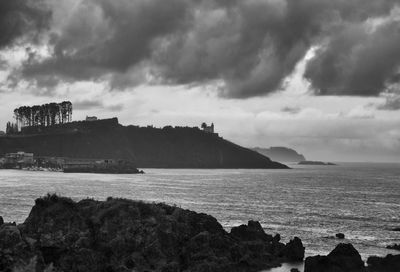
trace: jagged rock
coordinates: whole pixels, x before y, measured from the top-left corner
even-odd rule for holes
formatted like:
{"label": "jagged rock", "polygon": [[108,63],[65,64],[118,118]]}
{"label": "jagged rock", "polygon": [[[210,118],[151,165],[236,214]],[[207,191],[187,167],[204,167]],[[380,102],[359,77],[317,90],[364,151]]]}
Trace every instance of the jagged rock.
{"label": "jagged rock", "polygon": [[329,272],[362,272],[366,271],[362,260],[360,255],[356,249],[350,244],[339,244],[333,251],[326,256],[319,256],[307,257],[305,261],[305,267],[304,272],[322,272],[320,271]]}
{"label": "jagged rock", "polygon": [[293,237],[295,238],[285,245],[285,251],[284,255],[288,258],[289,261],[303,261],[305,252],[305,248],[302,243],[301,239],[297,237]]}
{"label": "jagged rock", "polygon": [[0,216],[0,225],[1,227],[4,223],[4,220],[2,216]]}
{"label": "jagged rock", "polygon": [[264,241],[270,241],[274,240],[272,235],[267,235],[264,231],[260,223],[255,221],[248,221],[248,225],[241,225],[237,227],[233,227],[231,230],[231,235],[241,240],[245,241],[260,240],[260,239]]}
{"label": "jagged rock", "polygon": [[251,221],[247,224],[232,229],[231,233],[227,233],[217,221],[211,216],[163,204],[149,204],[137,201],[110,198],[105,201],[98,201],[87,199],[77,202],[53,194],[37,200],[24,224],[15,227],[2,225],[0,233],[0,242],[12,250],[5,256],[1,255],[0,271],[11,270],[22,264],[28,265],[34,257],[38,272],[43,271],[49,266],[53,266],[55,271],[158,271],[162,272],[193,271],[258,271],[278,266],[283,262],[305,256],[301,241],[297,238],[285,245],[279,242],[280,236],[266,235],[259,222]]}
{"label": "jagged rock", "polygon": [[380,257],[372,256],[374,257],[369,257],[367,261],[368,266],[367,269],[368,272],[396,272],[400,271],[400,255],[392,255],[390,254],[385,257]]}
{"label": "jagged rock", "polygon": [[336,238],[341,239],[345,239],[345,235],[342,233],[337,233],[335,236]]}
{"label": "jagged rock", "polygon": [[297,268],[293,268],[289,271],[292,272],[300,272]]}

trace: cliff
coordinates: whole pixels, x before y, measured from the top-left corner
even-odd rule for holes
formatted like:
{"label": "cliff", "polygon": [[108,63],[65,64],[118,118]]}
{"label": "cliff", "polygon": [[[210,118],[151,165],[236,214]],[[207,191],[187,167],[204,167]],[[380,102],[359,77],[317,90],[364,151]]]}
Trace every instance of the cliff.
{"label": "cliff", "polygon": [[35,200],[35,204],[24,224],[18,225],[0,222],[0,271],[105,271],[151,271],[166,272],[191,271],[195,272],[214,271],[251,272],[278,266],[285,261],[301,261],[304,257],[304,248],[300,239],[295,238],[286,244],[281,243],[279,234],[274,236],[266,234],[259,223],[255,221],[249,221],[247,225],[243,225],[233,228],[230,233],[226,232],[214,217],[163,204],[152,204],[129,200],[108,198],[106,202],[87,199],[75,202],[70,199],[51,195]]}
{"label": "cliff", "polygon": [[22,151],[31,152],[38,156],[48,156],[78,158],[117,158],[135,161],[137,168],[288,168],[284,165],[273,161],[268,158],[256,152],[237,145],[221,138],[217,134],[207,133],[197,128],[181,127],[166,127],[162,129],[150,127],[124,126],[118,124],[118,119],[110,119],[91,122],[76,122],[44,128],[28,128],[19,134],[4,137],[0,137],[0,155],[11,152]]}
{"label": "cliff", "polygon": [[306,160],[304,156],[303,155],[298,153],[294,150],[286,147],[280,147],[260,148],[256,147],[256,148],[251,149],[257,152],[266,156],[275,161],[284,162],[297,162],[304,161]]}

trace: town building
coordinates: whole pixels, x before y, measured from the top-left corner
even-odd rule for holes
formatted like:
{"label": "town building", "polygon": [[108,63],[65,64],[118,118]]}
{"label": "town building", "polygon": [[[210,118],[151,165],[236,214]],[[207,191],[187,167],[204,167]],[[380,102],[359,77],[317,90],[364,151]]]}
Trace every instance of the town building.
{"label": "town building", "polygon": [[97,121],[99,119],[95,116],[86,116],[86,121],[90,121],[89,122],[93,121]]}

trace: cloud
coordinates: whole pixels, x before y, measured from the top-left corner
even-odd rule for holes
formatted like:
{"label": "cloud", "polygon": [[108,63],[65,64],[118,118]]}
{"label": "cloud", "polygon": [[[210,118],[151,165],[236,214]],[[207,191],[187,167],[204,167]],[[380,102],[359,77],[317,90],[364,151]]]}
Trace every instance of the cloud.
{"label": "cloud", "polygon": [[82,100],[74,101],[73,105],[74,109],[83,111],[95,109],[104,109],[115,112],[120,111],[124,108],[123,104],[119,103],[120,104],[115,104],[105,105],[102,101],[98,100],[95,100],[89,99],[87,100]]}
{"label": "cloud", "polygon": [[103,103],[101,101],[97,100],[79,100],[81,101],[76,101],[73,103],[74,109],[81,110],[86,110],[90,109],[103,107]]}
{"label": "cloud", "polygon": [[[54,88],[56,82],[93,81],[106,81],[113,89],[124,89],[144,83],[183,84],[197,85],[220,81],[219,94],[224,97],[235,98],[245,98],[265,95],[283,88],[284,80],[293,73],[296,66],[311,47],[321,47],[307,67],[305,76],[311,83],[316,93],[322,95],[376,95],[383,91],[388,81],[397,81],[396,70],[400,60],[394,46],[399,42],[398,22],[392,13],[398,0],[298,0],[250,0],[246,1],[232,0],[83,0],[79,1],[62,0],[48,2],[53,14],[52,27],[48,34],[49,53],[33,55],[19,72],[26,79],[35,81],[40,86]],[[368,28],[372,19],[383,18],[383,23],[372,30]]]}
{"label": "cloud", "polygon": [[378,105],[377,108],[378,110],[382,110],[395,111],[400,110],[400,95],[392,95],[394,96],[390,96],[386,97],[386,99],[385,103]]}
{"label": "cloud", "polygon": [[300,107],[296,107],[286,106],[282,108],[281,111],[287,113],[292,114],[296,114],[300,112],[301,110],[301,108]]}
{"label": "cloud", "polygon": [[328,43],[316,52],[316,56],[309,62],[304,76],[309,79],[319,95],[347,95],[370,96],[376,96],[385,91],[389,85],[399,82],[400,54],[399,48],[400,40],[400,20],[393,20],[376,27],[373,31],[363,24],[357,24],[348,26],[339,33],[330,39]]}
{"label": "cloud", "polygon": [[35,39],[41,30],[47,27],[50,17],[50,11],[46,9],[46,8],[41,0],[2,0],[0,3],[0,49],[11,45],[24,36],[29,36],[31,42]]}

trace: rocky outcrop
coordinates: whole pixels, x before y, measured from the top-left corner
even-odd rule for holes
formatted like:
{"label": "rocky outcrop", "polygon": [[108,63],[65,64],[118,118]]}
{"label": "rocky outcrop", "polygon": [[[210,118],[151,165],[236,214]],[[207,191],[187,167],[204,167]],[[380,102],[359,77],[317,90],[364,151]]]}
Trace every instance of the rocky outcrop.
{"label": "rocky outcrop", "polygon": [[110,198],[103,202],[88,199],[77,202],[54,195],[49,196],[37,199],[26,221],[20,225],[3,224],[0,228],[0,271],[11,271],[20,267],[30,271],[44,271],[52,266],[57,271],[158,271],[163,272],[186,271],[257,271],[277,266],[282,262],[301,258],[305,253],[300,239],[296,238],[286,245],[280,242],[280,237],[266,234],[259,223],[251,220],[246,224],[232,229],[230,233],[226,232],[214,217],[163,204],[149,204],[137,201]]}
{"label": "rocky outcrop", "polygon": [[385,257],[380,257],[372,256],[374,257],[369,257],[367,261],[368,267],[368,272],[399,272],[400,270],[400,255],[392,255],[390,254]]}
{"label": "rocky outcrop", "polygon": [[360,255],[356,249],[350,244],[343,244],[343,243],[336,246],[334,250],[326,256],[319,256],[307,257],[305,261],[305,267],[304,272],[322,272],[320,271],[329,272],[366,272],[365,267]]}
{"label": "rocky outcrop", "polygon": [[285,254],[284,255],[290,260],[288,261],[296,262],[303,261],[304,258],[305,248],[302,243],[301,239],[297,237],[293,237],[295,238],[289,242],[290,243],[286,244],[285,251],[284,250]]}
{"label": "rocky outcrop", "polygon": [[390,254],[385,257],[379,257],[373,256],[368,258],[367,262],[368,266],[365,266],[358,251],[350,244],[339,244],[331,253],[326,256],[315,256],[306,258],[304,272],[380,272],[396,272],[400,271],[400,255],[392,255]]}

